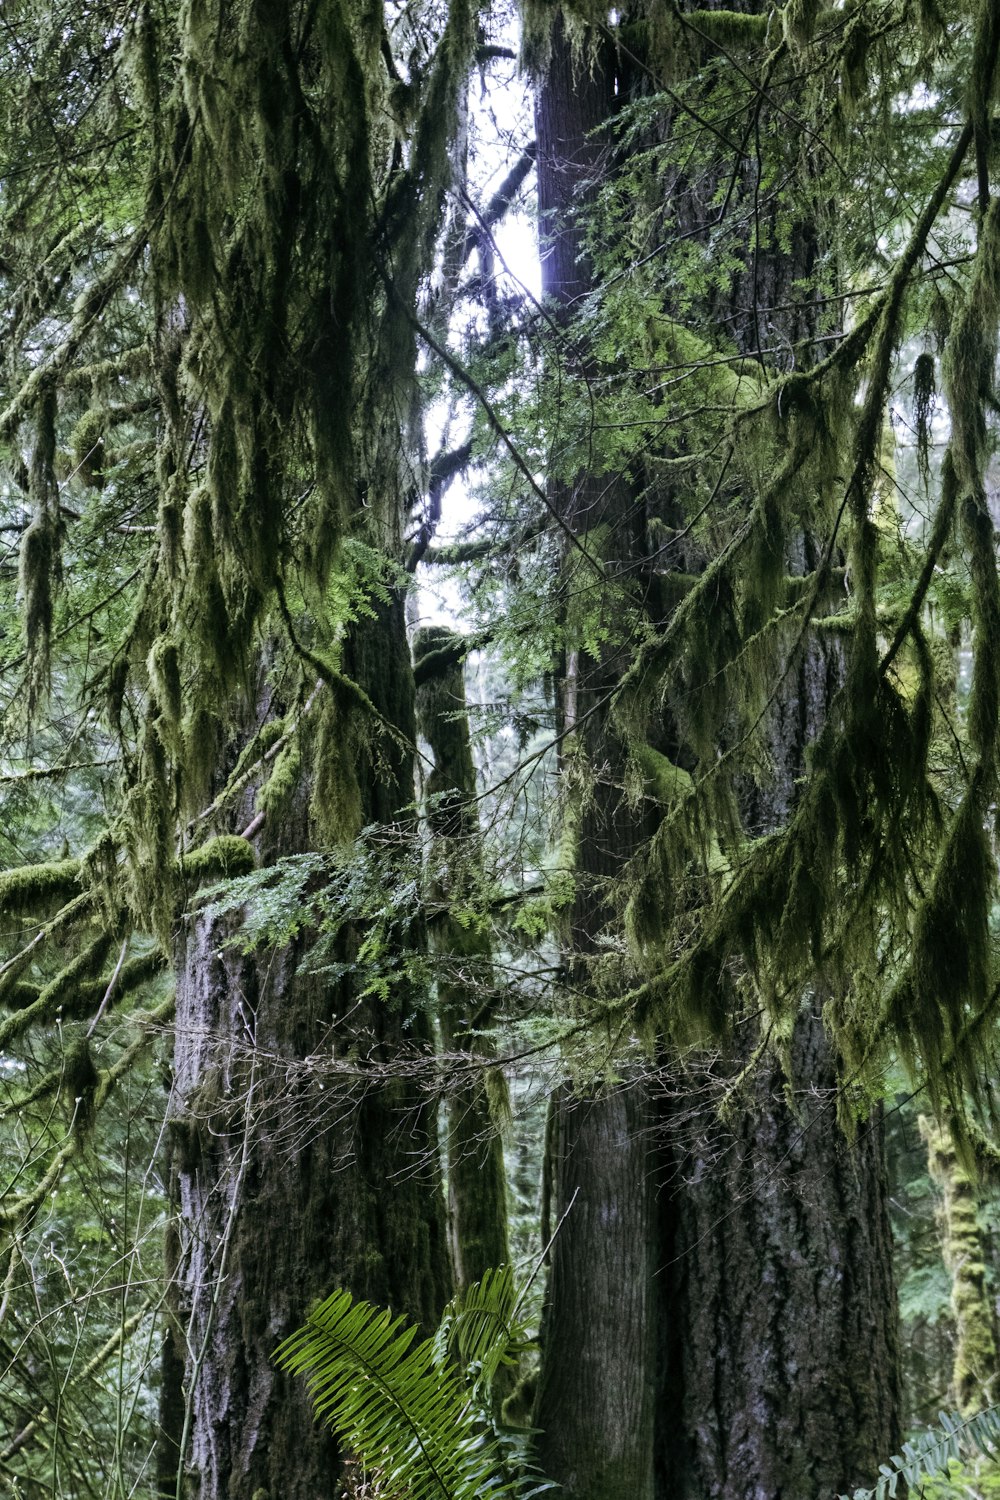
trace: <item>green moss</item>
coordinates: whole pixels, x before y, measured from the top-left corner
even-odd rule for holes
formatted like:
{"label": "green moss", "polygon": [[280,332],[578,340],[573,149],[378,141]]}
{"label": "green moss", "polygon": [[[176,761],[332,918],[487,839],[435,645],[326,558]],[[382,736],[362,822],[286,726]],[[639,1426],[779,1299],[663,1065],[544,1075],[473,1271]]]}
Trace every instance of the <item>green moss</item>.
{"label": "green moss", "polygon": [[686,20],[706,38],[717,46],[728,50],[742,51],[755,48],[765,40],[770,20],[769,13],[749,14],[731,10],[721,9],[716,11],[708,10],[696,10],[687,14]]}
{"label": "green moss", "polygon": [[93,976],[103,965],[115,936],[110,931],[102,931],[94,938],[51,980],[42,987],[36,1000],[25,1008],[10,1015],[0,1027],[0,1050],[6,1049],[14,1038],[24,1033],[30,1025],[40,1021],[51,1021],[67,1006],[71,1005],[75,998],[81,982]]}
{"label": "green moss", "polygon": [[167,635],[161,635],[154,644],[149,654],[147,664],[151,681],[159,708],[169,724],[176,725],[180,722],[182,697],[179,650],[176,642]]}
{"label": "green moss", "polygon": [[93,1123],[95,1094],[99,1081],[99,1075],[93,1059],[88,1040],[84,1037],[79,1037],[69,1046],[64,1054],[61,1079],[62,1093],[75,1131],[84,1135]]}
{"label": "green moss", "polygon": [[70,440],[73,468],[77,478],[87,487],[103,488],[104,442],[105,417],[102,410],[92,408],[83,414],[74,428]]}
{"label": "green moss", "polygon": [[47,907],[54,902],[67,900],[80,893],[80,879],[81,866],[79,860],[63,860],[21,867],[0,874],[0,911],[11,914],[28,914]]}
{"label": "green moss", "polygon": [[256,858],[252,845],[245,839],[236,835],[222,835],[212,839],[199,848],[183,856],[180,866],[182,877],[187,881],[197,883],[215,879],[227,879],[250,873],[256,868]]}
{"label": "green moss", "polygon": [[665,808],[673,807],[692,792],[694,784],[690,773],[677,766],[665,756],[648,745],[639,745],[633,750],[644,777],[647,794],[653,797]]}
{"label": "green moss", "polygon": [[942,1221],[944,1259],[952,1277],[952,1305],[956,1326],[955,1347],[952,1378],[956,1403],[963,1415],[969,1415],[990,1403],[998,1374],[997,1348],[993,1308],[986,1280],[983,1233],[979,1218],[975,1185],[961,1161],[950,1128],[923,1116],[918,1123],[927,1147],[930,1174],[943,1193]]}
{"label": "green moss", "polygon": [[302,781],[303,771],[300,745],[296,737],[279,752],[274,761],[270,775],[257,794],[256,804],[269,818],[280,817],[291,802]]}
{"label": "green moss", "polygon": [[364,721],[353,697],[335,690],[326,696],[312,727],[315,736],[312,758],[314,777],[310,806],[310,816],[320,833],[335,844],[349,844],[360,831],[365,821],[361,785],[358,774],[359,760],[368,743]]}
{"label": "green moss", "polygon": [[[117,1005],[135,990],[164,972],[167,960],[159,949],[153,949],[147,954],[137,956],[125,962],[119,970],[112,995],[112,1004]],[[64,1018],[82,1017],[91,1013],[102,1001],[112,980],[113,972],[104,974],[97,978],[84,980],[77,985],[76,993],[64,1002],[63,1010]]]}

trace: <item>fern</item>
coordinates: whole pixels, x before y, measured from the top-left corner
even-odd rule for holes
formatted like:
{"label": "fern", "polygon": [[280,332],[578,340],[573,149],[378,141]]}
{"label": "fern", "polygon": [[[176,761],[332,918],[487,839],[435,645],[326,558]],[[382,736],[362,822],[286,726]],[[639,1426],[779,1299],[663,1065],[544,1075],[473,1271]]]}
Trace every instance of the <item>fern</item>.
{"label": "fern", "polygon": [[984,1456],[995,1459],[1000,1448],[1000,1407],[995,1405],[966,1419],[942,1411],[939,1415],[939,1425],[912,1441],[905,1443],[901,1454],[892,1456],[887,1463],[880,1465],[880,1476],[873,1489],[857,1489],[852,1497],[840,1496],[837,1500],[890,1500],[897,1495],[901,1482],[916,1491],[926,1476],[941,1472],[947,1478],[950,1463]]}
{"label": "fern", "polygon": [[523,1296],[509,1264],[486,1271],[481,1281],[473,1284],[453,1298],[443,1314],[436,1341],[439,1353],[446,1350],[454,1354],[465,1371],[467,1380],[477,1392],[488,1392],[501,1366],[516,1364],[519,1357],[533,1342],[518,1318]]}
{"label": "fern", "polygon": [[[387,1493],[405,1495],[411,1500],[473,1500],[477,1497],[519,1496],[524,1500],[540,1491],[536,1479],[506,1476],[504,1455],[494,1436],[484,1429],[483,1419],[454,1366],[443,1362],[441,1337],[415,1342],[416,1329],[400,1317],[352,1298],[349,1292],[340,1289],[309,1313],[306,1324],[281,1344],[274,1357],[283,1369],[306,1376],[318,1418],[332,1427],[348,1449],[377,1473]],[[487,1305],[483,1297],[478,1320],[470,1314],[465,1348],[477,1350],[481,1362],[496,1360],[498,1322],[494,1322],[492,1339],[486,1333]]]}

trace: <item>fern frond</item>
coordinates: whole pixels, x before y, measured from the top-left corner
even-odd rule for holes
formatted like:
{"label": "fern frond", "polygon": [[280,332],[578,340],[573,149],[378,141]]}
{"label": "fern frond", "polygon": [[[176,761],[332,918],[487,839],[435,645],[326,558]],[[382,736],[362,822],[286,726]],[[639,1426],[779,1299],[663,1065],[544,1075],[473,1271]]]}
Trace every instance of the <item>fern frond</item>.
{"label": "fern frond", "polygon": [[306,1376],[317,1417],[333,1427],[347,1448],[380,1476],[387,1493],[407,1495],[408,1500],[474,1500],[478,1497],[524,1496],[529,1480],[505,1477],[503,1456],[483,1427],[454,1367],[440,1363],[438,1342],[430,1338],[414,1345],[416,1330],[405,1319],[352,1298],[348,1291],[336,1291],[309,1314],[306,1324],[281,1344],[274,1357],[283,1369]]}
{"label": "fern frond", "polygon": [[503,1265],[486,1271],[482,1279],[456,1295],[445,1310],[439,1334],[476,1386],[489,1388],[501,1366],[516,1364],[519,1356],[532,1344],[527,1329],[517,1318],[522,1297],[511,1266]]}
{"label": "fern frond", "polygon": [[904,1451],[880,1466],[880,1476],[873,1489],[857,1489],[851,1497],[839,1496],[837,1500],[892,1500],[898,1493],[901,1482],[916,1492],[924,1479],[937,1473],[947,1476],[950,1462],[984,1457],[996,1459],[1000,1450],[1000,1406],[994,1405],[968,1418],[945,1412],[939,1413],[939,1425],[902,1446]]}

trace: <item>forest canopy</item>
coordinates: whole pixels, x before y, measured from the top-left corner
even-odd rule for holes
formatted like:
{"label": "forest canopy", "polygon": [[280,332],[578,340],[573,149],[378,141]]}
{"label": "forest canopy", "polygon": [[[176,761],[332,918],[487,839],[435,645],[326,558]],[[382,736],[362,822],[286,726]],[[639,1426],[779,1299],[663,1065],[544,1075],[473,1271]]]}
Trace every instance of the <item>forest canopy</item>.
{"label": "forest canopy", "polygon": [[[474,3],[470,0],[12,0],[0,18],[0,798],[0,1481],[12,1495],[220,1497],[524,1494],[548,1480],[579,1500],[798,1500],[907,1483],[941,1497],[996,1490],[996,1239],[1000,633],[995,440],[1000,319],[1000,9],[994,0],[806,0]],[[327,1398],[333,1428],[316,1422],[301,1369]]]}

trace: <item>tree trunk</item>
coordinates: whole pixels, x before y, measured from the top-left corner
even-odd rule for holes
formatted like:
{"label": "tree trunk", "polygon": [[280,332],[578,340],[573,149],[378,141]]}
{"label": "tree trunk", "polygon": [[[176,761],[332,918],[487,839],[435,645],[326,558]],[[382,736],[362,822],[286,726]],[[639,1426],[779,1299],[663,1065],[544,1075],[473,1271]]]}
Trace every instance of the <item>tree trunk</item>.
{"label": "tree trunk", "polygon": [[[341,1286],[433,1327],[449,1291],[434,1108],[425,1089],[400,1077],[364,1079],[359,1066],[337,1075],[334,1058],[377,1066],[392,1061],[403,1044],[427,1047],[426,1021],[403,1001],[359,1000],[352,982],[298,971],[307,943],[297,942],[277,953],[243,953],[231,945],[233,922],[201,911],[192,917],[182,939],[178,978],[173,1121],[181,1253],[172,1290],[173,1310],[186,1335],[187,1420],[182,1444],[185,1479],[178,1492],[203,1500],[313,1500],[336,1493],[339,1464],[335,1442],[316,1425],[305,1386],[274,1368],[275,1345],[301,1323],[311,1302]],[[345,667],[409,744],[414,743],[413,687],[400,600],[360,623],[345,651]],[[377,772],[369,752],[358,753],[363,820],[393,824],[413,797],[411,753],[386,741]],[[313,848],[301,789],[280,829],[266,831],[269,858]],[[330,1059],[329,1072],[305,1059]]]}
{"label": "tree trunk", "polygon": [[[719,1121],[706,1121],[704,1107],[685,1125],[674,1105],[675,1189],[664,1196],[662,1284],[666,1311],[657,1465],[659,1500],[762,1500],[766,1497],[823,1500],[873,1482],[880,1462],[898,1449],[900,1396],[896,1314],[881,1118],[877,1112],[849,1142],[837,1122],[837,1069],[817,1010],[804,1010],[789,1050],[788,1070],[766,1055],[754,1063],[744,1098]],[[709,1108],[719,1100],[718,1078],[702,1075]]]}
{"label": "tree trunk", "polygon": [[[650,1314],[654,1213],[649,1131],[651,1120],[645,1079],[634,1074],[626,1087],[597,1088],[583,1098],[567,1086],[558,1090],[550,1104],[546,1171],[554,1241],[542,1325],[542,1360],[535,1408],[540,1468],[576,1500],[652,1500],[655,1367],[655,1326]],[[628,642],[616,643],[595,658],[578,639],[567,608],[567,639],[560,707],[564,770],[577,756],[589,785],[572,847],[566,850],[575,887],[565,948],[567,973],[573,995],[593,993],[603,932],[614,915],[611,885],[649,832],[643,812],[624,797],[626,751],[608,725],[607,700],[627,661]],[[538,187],[543,289],[565,319],[576,300],[593,288],[580,215],[600,185],[610,151],[604,132],[614,111],[613,74],[600,64],[578,63],[561,21],[554,23],[549,69],[537,94]],[[554,504],[592,562],[567,545],[564,564],[568,595],[601,583],[600,565],[615,571],[638,553],[637,511],[626,483],[583,473],[572,486],[552,487]],[[614,608],[601,590],[596,609]]]}
{"label": "tree trunk", "polygon": [[940,1215],[945,1263],[952,1278],[952,1306],[955,1322],[954,1354],[952,1372],[952,1397],[963,1415],[969,1415],[992,1403],[997,1374],[997,1353],[994,1309],[986,1283],[985,1246],[979,1215],[976,1185],[966,1168],[961,1164],[948,1126],[920,1116],[920,1132],[927,1145],[930,1176],[942,1191],[943,1201]]}
{"label": "tree trunk", "polygon": [[[500,1070],[489,1067],[496,1051],[481,1033],[491,1022],[495,989],[489,933],[459,921],[454,911],[471,897],[482,854],[475,799],[476,785],[461,661],[434,672],[417,690],[417,712],[419,731],[430,747],[434,763],[425,787],[432,840],[429,855],[430,899],[436,909],[429,940],[442,968],[437,984],[438,1014],[449,1075],[457,1066],[458,1082],[449,1082],[446,1107],[449,1238],[456,1283],[462,1289],[481,1279],[487,1270],[510,1262],[506,1174],[500,1126],[487,1081],[488,1073],[497,1089],[506,1089]],[[433,652],[457,643],[451,631],[433,626],[417,633],[413,657],[418,670]]]}
{"label": "tree trunk", "polygon": [[[835,1118],[837,1073],[817,1004],[806,1002],[783,1068],[770,1054],[758,1056],[755,1024],[725,1063],[690,1071],[656,1122],[641,1092],[579,1101],[560,1093],[552,1105],[552,1221],[562,1223],[552,1253],[537,1411],[542,1467],[579,1500],[621,1493],[675,1500],[810,1500],[871,1480],[900,1437],[895,1305],[881,1123],[877,1112],[850,1143]],[[538,93],[539,199],[545,290],[563,306],[594,288],[573,212],[585,204],[598,175],[615,168],[600,134],[630,84],[596,62],[575,64],[561,26],[555,25],[550,66]],[[610,913],[601,904],[601,881],[614,877],[645,837],[640,814],[627,810],[621,790],[625,762],[606,717],[593,706],[615,678],[614,662],[594,664],[568,651],[564,684],[564,731],[587,714],[584,741],[597,786],[578,835],[571,970],[578,989],[586,986],[583,964]],[[792,807],[806,745],[820,727],[840,671],[836,649],[805,651],[772,712],[768,735],[775,771],[772,784],[745,797],[744,823],[754,834],[780,827]],[[563,514],[574,531],[605,525],[616,536],[621,567],[641,565],[649,544],[636,530],[635,506],[609,511],[622,487],[595,475],[579,481]],[[793,235],[795,251],[755,256],[753,304],[794,302],[790,289],[816,254],[814,235]],[[730,1141],[720,1147],[718,1072],[731,1083],[748,1064],[750,1098],[729,1101]],[[732,335],[750,354],[760,347],[757,318],[733,306]],[[676,223],[705,222],[680,179],[666,211]],[[641,1394],[650,1363],[656,1364],[656,1433]],[[787,567],[805,572],[811,546],[801,538]],[[700,179],[698,191],[710,201],[715,184]],[[804,336],[799,326],[788,333],[789,347]]]}
{"label": "tree trunk", "polygon": [[[540,1467],[572,1496],[596,1500],[630,1500],[653,1495],[653,1436],[655,1408],[655,1350],[652,1342],[655,1256],[655,1140],[646,1082],[636,1079],[588,1098],[576,1097],[567,1086],[552,1100],[547,1151],[548,1196],[563,1218],[552,1248],[543,1331],[543,1357],[537,1401]],[[542,1228],[551,1235],[556,1222]]]}

